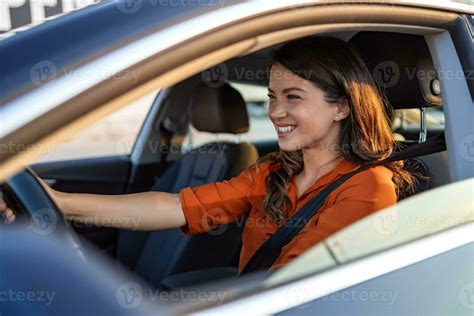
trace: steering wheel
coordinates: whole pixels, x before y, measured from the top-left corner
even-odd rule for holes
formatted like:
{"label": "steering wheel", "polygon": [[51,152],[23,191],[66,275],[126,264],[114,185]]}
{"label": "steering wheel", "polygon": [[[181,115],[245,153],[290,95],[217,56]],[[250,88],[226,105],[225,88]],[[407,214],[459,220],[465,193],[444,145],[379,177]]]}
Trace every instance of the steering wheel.
{"label": "steering wheel", "polygon": [[4,185],[4,192],[3,197],[10,206],[14,205],[24,211],[30,218],[30,228],[39,235],[52,237],[68,244],[74,253],[84,260],[84,252],[79,238],[75,232],[69,228],[67,223],[58,207],[38,180],[37,177],[31,169],[27,168],[6,181]]}

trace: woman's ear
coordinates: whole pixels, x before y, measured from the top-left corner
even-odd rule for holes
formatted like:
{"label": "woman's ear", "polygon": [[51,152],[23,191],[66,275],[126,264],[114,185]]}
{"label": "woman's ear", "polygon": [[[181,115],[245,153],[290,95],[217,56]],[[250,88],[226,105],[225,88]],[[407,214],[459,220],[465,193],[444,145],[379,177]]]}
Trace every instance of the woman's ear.
{"label": "woman's ear", "polygon": [[338,102],[334,118],[335,121],[340,121],[348,117],[350,113],[350,109],[349,105],[347,101],[344,101],[339,103]]}

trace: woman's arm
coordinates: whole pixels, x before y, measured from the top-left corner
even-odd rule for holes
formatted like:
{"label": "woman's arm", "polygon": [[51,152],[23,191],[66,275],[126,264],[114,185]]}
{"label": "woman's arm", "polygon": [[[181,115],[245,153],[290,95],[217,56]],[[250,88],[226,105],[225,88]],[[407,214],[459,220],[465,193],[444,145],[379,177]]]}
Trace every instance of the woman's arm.
{"label": "woman's arm", "polygon": [[[49,194],[67,219],[84,223],[135,230],[156,230],[180,227],[184,234],[200,233],[211,230],[213,227],[231,222],[250,209],[250,205],[247,195],[254,182],[254,178],[262,178],[261,173],[252,168],[252,170],[245,170],[238,176],[221,182],[211,183],[191,188],[185,188],[178,194],[173,194],[162,192],[148,192],[120,195],[106,195],[65,193],[53,189],[37,176],[38,181]],[[5,216],[7,222],[13,222],[15,217],[13,212],[0,197],[0,214]],[[253,192],[254,195],[260,192]]]}
{"label": "woman's arm", "polygon": [[162,192],[148,192],[120,195],[106,195],[66,193],[51,189],[42,179],[38,179],[67,219],[90,224],[134,230],[157,230],[171,228],[176,228],[185,225],[186,222],[181,205],[179,194],[174,194]]}

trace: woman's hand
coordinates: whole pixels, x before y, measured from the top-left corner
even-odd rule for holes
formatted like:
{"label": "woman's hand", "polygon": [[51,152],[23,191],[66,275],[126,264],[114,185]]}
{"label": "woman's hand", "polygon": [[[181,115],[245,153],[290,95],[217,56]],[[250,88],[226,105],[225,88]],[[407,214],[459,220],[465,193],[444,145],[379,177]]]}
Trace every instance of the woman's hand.
{"label": "woman's hand", "polygon": [[[4,223],[9,224],[10,224],[14,222],[16,218],[15,213],[11,207],[11,205],[8,205],[2,195],[0,190],[0,224],[3,220]],[[40,183],[41,185],[55,203],[58,203],[59,196],[60,192],[54,190],[50,187],[41,179],[35,175]]]}
{"label": "woman's hand", "polygon": [[15,215],[13,211],[7,204],[1,196],[0,197],[0,217],[4,219],[4,222],[8,224],[12,223],[15,219]]}
{"label": "woman's hand", "polygon": [[[186,224],[186,219],[183,212],[180,200],[179,194],[174,194],[162,192],[146,192],[118,195],[109,195],[65,193],[54,189],[48,186],[46,182],[38,177],[39,182],[57,206],[66,219],[95,225],[119,228],[131,230],[147,230],[151,231],[161,229],[176,228]],[[6,223],[12,223],[15,219],[15,215],[12,209],[11,209],[0,196],[0,216],[3,215]]]}

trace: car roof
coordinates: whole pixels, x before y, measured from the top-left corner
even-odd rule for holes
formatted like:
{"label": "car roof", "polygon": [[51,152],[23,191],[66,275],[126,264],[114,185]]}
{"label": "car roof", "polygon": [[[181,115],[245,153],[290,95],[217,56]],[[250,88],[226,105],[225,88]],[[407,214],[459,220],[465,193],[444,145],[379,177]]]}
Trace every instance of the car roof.
{"label": "car roof", "polygon": [[[210,4],[204,5],[205,1],[196,6],[158,6],[149,1],[144,1],[141,7],[137,12],[129,11],[117,1],[105,1],[45,22],[0,41],[0,56],[5,57],[0,60],[2,72],[0,95],[0,101],[14,91],[31,88],[30,72],[34,65],[42,61],[50,61],[59,69],[74,67],[97,57],[136,38],[163,27],[172,20],[188,18],[192,14],[198,11],[205,12],[213,8]],[[84,26],[93,31],[89,32],[84,31]]]}

